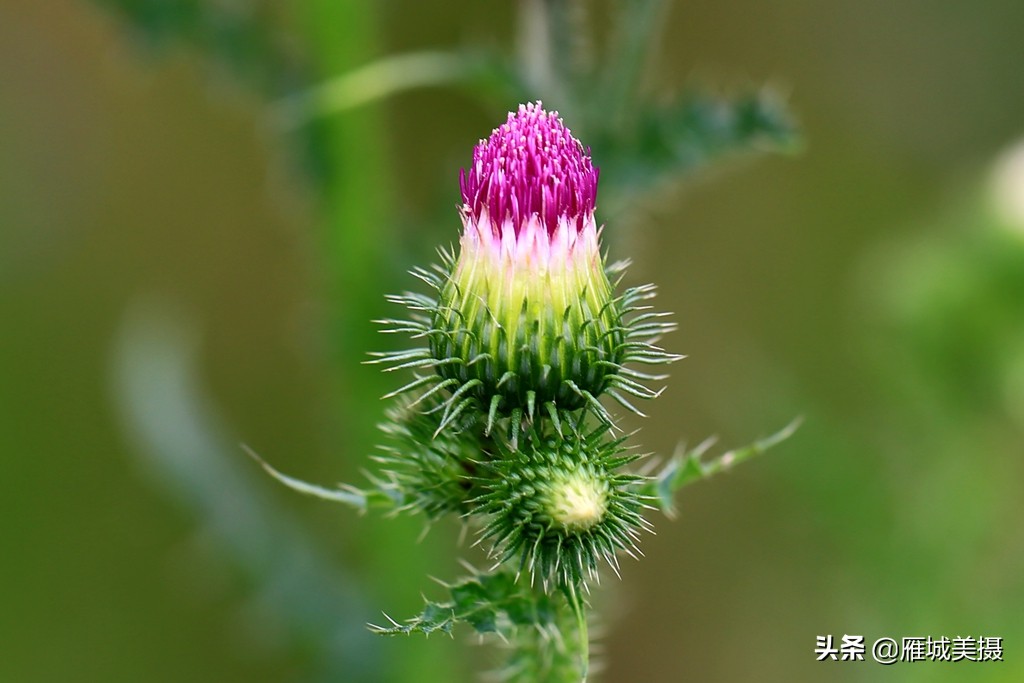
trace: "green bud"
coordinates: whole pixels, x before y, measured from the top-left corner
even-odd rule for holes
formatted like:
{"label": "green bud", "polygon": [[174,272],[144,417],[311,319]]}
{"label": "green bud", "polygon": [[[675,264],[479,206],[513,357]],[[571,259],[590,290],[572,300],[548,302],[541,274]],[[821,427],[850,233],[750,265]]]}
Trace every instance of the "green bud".
{"label": "green bud", "polygon": [[638,457],[624,452],[622,439],[608,441],[606,425],[584,436],[568,432],[564,436],[554,432],[546,436],[530,433],[518,449],[483,465],[486,474],[477,480],[477,486],[485,492],[468,502],[488,520],[478,542],[490,543],[491,553],[498,565],[517,557],[520,570],[527,570],[533,578],[548,586],[571,587],[596,577],[599,560],[603,559],[618,573],[618,551],[635,556],[640,532],[651,528],[640,512],[646,506],[639,490],[645,479],[620,469]]}

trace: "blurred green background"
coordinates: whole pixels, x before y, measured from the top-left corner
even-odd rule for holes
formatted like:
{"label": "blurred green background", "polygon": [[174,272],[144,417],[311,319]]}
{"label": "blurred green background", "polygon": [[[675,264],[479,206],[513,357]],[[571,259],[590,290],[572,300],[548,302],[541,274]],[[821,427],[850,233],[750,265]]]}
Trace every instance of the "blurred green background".
{"label": "blurred green background", "polygon": [[[458,575],[454,524],[417,541],[419,524],[363,517],[273,486],[237,446],[244,441],[285,471],[315,482],[358,481],[372,448],[379,395],[395,385],[358,361],[383,344],[368,319],[387,313],[382,294],[413,285],[403,272],[457,239],[457,169],[514,102],[445,86],[411,90],[293,130],[281,126],[279,96],[393,53],[466,47],[511,52],[516,43],[514,4],[469,2],[89,2],[6,0],[0,7],[0,583],[0,681],[467,681],[496,654],[456,640],[373,639],[363,623],[410,613],[436,586],[426,577]],[[806,142],[800,155],[742,157],[653,191],[605,227],[613,258],[633,257],[630,281],[659,283],[659,307],[676,312],[681,327],[665,344],[690,358],[674,367],[667,395],[651,405],[638,441],[659,455],[717,433],[723,447],[741,445],[803,414],[801,431],[765,458],[681,492],[679,520],[656,519],[658,532],[600,596],[606,681],[1021,681],[1024,674],[1024,162],[1006,156],[1024,133],[1024,8],[1018,0],[820,2],[739,0],[672,4],[643,85],[658,98],[696,84],[726,89],[770,83],[787,94]],[[815,663],[815,635],[864,636],[1002,636],[1004,663]],[[599,33],[607,28],[608,3],[594,3]]]}

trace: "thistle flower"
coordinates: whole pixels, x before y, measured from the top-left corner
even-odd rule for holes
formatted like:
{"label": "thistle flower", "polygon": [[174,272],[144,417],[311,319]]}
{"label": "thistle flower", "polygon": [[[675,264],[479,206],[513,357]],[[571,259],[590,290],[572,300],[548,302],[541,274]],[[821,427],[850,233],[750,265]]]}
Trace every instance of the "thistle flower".
{"label": "thistle flower", "polygon": [[486,415],[486,434],[498,418],[509,418],[513,439],[518,438],[523,422],[541,408],[558,427],[563,413],[587,408],[609,425],[612,417],[597,399],[606,392],[633,412],[640,413],[623,394],[649,399],[659,394],[640,382],[664,378],[624,367],[628,362],[665,363],[680,358],[653,345],[651,340],[674,327],[639,303],[654,295],[653,286],[633,288],[616,298],[613,285],[624,265],[605,266],[595,214],[599,172],[586,150],[555,113],[547,113],[539,103],[523,105],[474,149],[472,164],[460,173],[462,233],[458,257],[443,252],[443,266],[413,272],[435,289],[436,298],[412,293],[391,299],[411,310],[412,319],[383,321],[391,332],[411,332],[428,340],[426,348],[394,354],[380,354],[380,360],[394,363],[390,369],[409,368],[434,371],[415,378],[395,394],[427,387],[424,396],[447,391],[438,431],[452,425],[463,413]]}

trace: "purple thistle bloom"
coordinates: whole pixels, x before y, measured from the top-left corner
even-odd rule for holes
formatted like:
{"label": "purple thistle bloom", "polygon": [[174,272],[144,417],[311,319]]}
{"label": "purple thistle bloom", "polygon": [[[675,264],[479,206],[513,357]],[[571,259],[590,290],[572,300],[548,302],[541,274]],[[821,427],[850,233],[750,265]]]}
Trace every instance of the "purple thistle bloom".
{"label": "purple thistle bloom", "polygon": [[524,296],[539,306],[549,297],[542,293],[557,290],[551,303],[563,309],[588,288],[599,298],[610,293],[599,250],[599,232],[594,213],[599,172],[590,159],[589,152],[571,133],[555,112],[547,113],[539,102],[522,105],[509,115],[506,122],[475,147],[471,166],[459,172],[463,203],[460,213],[464,227],[460,255],[454,276],[458,280],[470,279],[475,282],[461,282],[464,296],[486,296],[493,310],[506,308],[518,310]]}
{"label": "purple thistle bloom", "polygon": [[459,172],[464,218],[480,222],[486,217],[494,228],[509,220],[516,234],[532,217],[537,216],[550,235],[554,235],[561,217],[573,221],[578,232],[583,230],[585,221],[594,214],[599,171],[591,161],[589,148],[584,148],[565,126],[556,112],[547,113],[539,102],[520,105],[517,112],[510,113],[506,122],[474,148],[472,166]]}

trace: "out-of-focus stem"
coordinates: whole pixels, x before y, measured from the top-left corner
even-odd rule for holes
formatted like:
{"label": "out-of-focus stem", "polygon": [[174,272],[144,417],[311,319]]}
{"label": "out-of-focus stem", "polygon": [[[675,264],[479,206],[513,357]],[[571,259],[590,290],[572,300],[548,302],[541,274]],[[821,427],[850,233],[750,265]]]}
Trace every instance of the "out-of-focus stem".
{"label": "out-of-focus stem", "polygon": [[582,101],[580,90],[590,84],[589,76],[593,68],[593,48],[586,0],[525,0],[521,4],[518,36],[520,65],[529,87],[546,102],[549,108],[558,109],[563,116],[578,120]]}
{"label": "out-of-focus stem", "polygon": [[635,108],[637,87],[641,80],[643,70],[652,51],[658,43],[659,26],[667,10],[667,5],[664,0],[619,0],[615,18],[616,26],[607,66],[609,78],[605,88],[599,90],[602,109],[611,114],[611,124],[620,125],[628,112]]}
{"label": "out-of-focus stem", "polygon": [[519,25],[517,34],[520,65],[527,84],[543,98],[559,100],[564,100],[564,88],[556,66],[553,49],[551,17],[548,12],[549,0],[525,0],[520,4]]}
{"label": "out-of-focus stem", "polygon": [[589,639],[586,606],[579,590],[579,586],[569,585],[563,591],[575,618],[576,634],[578,639],[579,655],[579,674],[581,683],[586,683],[589,673]]}
{"label": "out-of-focus stem", "polygon": [[[315,121],[322,155],[328,167],[324,196],[322,244],[325,261],[324,266],[330,280],[329,301],[332,312],[332,343],[340,417],[345,420],[339,432],[345,434],[346,459],[363,459],[371,450],[381,409],[376,397],[385,392],[383,378],[375,371],[360,364],[375,342],[376,331],[369,322],[390,285],[379,276],[391,270],[386,263],[387,250],[396,238],[391,234],[393,195],[378,111],[370,104]],[[426,544],[415,545],[421,527],[412,519],[368,519],[361,522],[366,561],[364,575],[370,594],[400,609],[403,601],[418,602],[421,577],[431,573],[431,550]],[[368,0],[312,0],[302,4],[304,29],[318,69],[315,78],[325,83],[372,59],[376,28],[372,2]],[[380,681],[427,681],[456,679],[452,665],[435,643],[402,642],[402,656],[389,662],[390,670],[381,673]]]}

